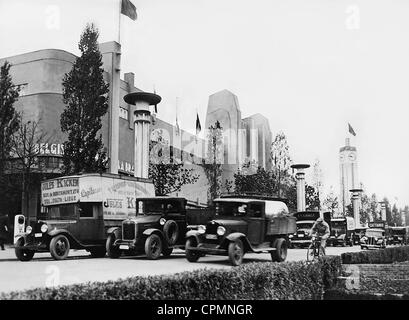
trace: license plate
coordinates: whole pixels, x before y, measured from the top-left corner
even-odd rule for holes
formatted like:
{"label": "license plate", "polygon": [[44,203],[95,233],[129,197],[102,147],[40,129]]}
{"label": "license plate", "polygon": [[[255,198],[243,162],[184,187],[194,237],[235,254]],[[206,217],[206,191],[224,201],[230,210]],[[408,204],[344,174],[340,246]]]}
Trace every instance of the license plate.
{"label": "license plate", "polygon": [[129,246],[127,245],[121,245],[120,244],[119,249],[124,250],[129,250]]}
{"label": "license plate", "polygon": [[206,239],[217,239],[217,235],[211,234],[207,234],[206,237]]}
{"label": "license plate", "polygon": [[304,238],[304,234],[299,234],[298,237],[302,238],[303,236]]}
{"label": "license plate", "polygon": [[35,237],[42,237],[42,233],[35,233]]}

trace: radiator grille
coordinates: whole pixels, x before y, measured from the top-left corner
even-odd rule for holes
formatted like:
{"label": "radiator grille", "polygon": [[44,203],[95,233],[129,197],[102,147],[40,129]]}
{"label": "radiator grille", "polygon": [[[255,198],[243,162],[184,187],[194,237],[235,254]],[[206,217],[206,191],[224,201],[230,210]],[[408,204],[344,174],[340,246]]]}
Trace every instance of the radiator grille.
{"label": "radiator grille", "polygon": [[123,240],[134,240],[136,237],[136,224],[132,221],[126,220],[128,221],[124,221],[122,225],[122,230]]}

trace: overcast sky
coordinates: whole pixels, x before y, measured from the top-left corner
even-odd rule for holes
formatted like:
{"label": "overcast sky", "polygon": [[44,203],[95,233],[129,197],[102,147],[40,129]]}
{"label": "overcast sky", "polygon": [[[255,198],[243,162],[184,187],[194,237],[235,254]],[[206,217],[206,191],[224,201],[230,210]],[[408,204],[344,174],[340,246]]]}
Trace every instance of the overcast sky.
{"label": "overcast sky", "polygon": [[[121,22],[122,72],[135,72],[137,87],[152,92],[154,84],[163,101],[159,106],[159,117],[174,124],[176,97],[179,97],[179,122],[182,128],[193,132],[197,108],[204,126],[208,95],[227,88],[238,96],[243,117],[260,112],[268,118],[274,135],[281,130],[287,135],[294,162],[311,163],[320,158],[326,191],[332,186],[339,193],[339,167],[338,152],[348,134],[347,125],[349,121],[358,135],[351,141],[358,149],[359,180],[363,183],[366,192],[384,196],[401,206],[409,203],[409,62],[409,1],[405,0],[279,0],[133,0],[138,12],[138,21],[133,21],[123,15]],[[58,48],[77,54],[79,36],[87,22],[94,22],[100,30],[100,42],[118,40],[119,0],[0,0],[0,58],[46,48]]]}

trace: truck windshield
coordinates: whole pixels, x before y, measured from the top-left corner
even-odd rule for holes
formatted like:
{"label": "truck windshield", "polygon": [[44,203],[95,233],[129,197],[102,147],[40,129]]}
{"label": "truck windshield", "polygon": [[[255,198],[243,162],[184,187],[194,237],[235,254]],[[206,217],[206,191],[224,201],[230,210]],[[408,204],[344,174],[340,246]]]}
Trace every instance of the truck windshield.
{"label": "truck windshield", "polygon": [[138,207],[138,214],[148,214],[146,215],[153,214],[162,214],[164,211],[165,206],[165,202],[161,201],[153,200],[146,200],[144,201],[140,201]]}
{"label": "truck windshield", "polygon": [[405,235],[406,231],[405,233],[405,229],[395,229],[397,230],[392,230],[392,234],[395,235]]}
{"label": "truck windshield", "polygon": [[314,224],[308,223],[297,223],[297,229],[311,229],[313,225]]}
{"label": "truck windshield", "polygon": [[345,233],[346,231],[346,222],[344,221],[338,221],[336,222],[331,222],[331,230],[339,234],[340,233]]}
{"label": "truck windshield", "polygon": [[78,208],[77,204],[65,204],[63,205],[59,205],[48,207],[48,211],[47,216],[48,219],[60,219],[65,220],[72,219],[76,219],[78,210]]}
{"label": "truck windshield", "polygon": [[247,212],[248,207],[246,203],[236,202],[216,202],[215,207],[215,211],[216,215],[221,216],[245,216]]}

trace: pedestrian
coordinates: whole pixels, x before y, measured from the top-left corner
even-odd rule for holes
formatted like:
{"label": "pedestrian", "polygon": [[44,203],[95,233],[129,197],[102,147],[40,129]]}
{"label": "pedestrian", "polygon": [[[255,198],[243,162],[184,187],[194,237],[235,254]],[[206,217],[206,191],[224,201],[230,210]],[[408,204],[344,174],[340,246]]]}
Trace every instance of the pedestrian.
{"label": "pedestrian", "polygon": [[3,215],[1,216],[0,217],[0,246],[1,250],[5,250],[5,248],[4,244],[7,242],[8,238],[8,219],[8,215]]}

